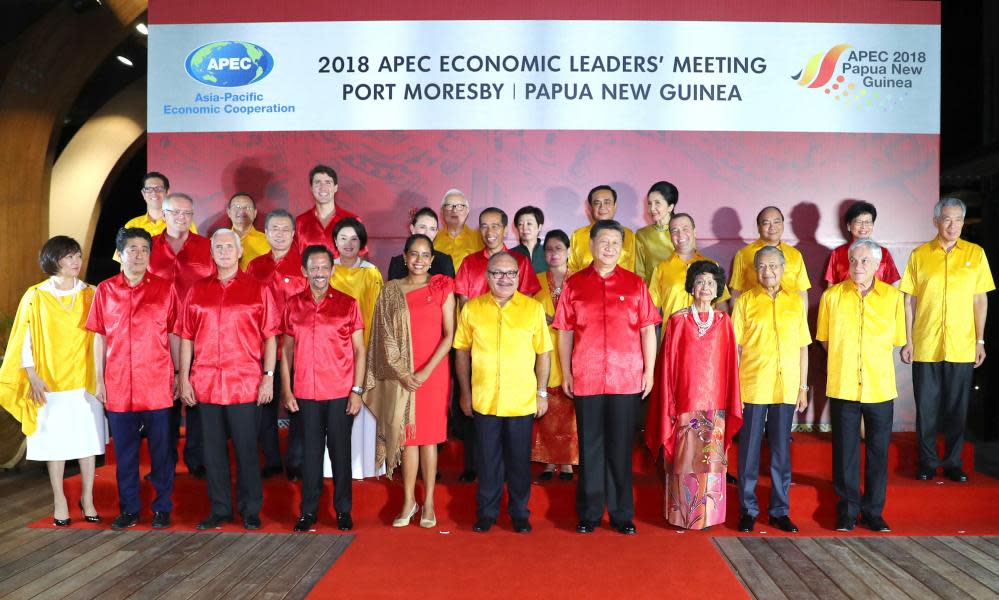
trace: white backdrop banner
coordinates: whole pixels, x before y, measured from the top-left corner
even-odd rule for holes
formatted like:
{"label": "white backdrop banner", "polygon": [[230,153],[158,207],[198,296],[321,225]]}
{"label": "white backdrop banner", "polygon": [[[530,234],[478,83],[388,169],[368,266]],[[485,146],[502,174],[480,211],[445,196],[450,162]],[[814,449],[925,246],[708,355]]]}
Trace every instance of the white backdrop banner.
{"label": "white backdrop banner", "polygon": [[465,129],[759,131],[939,134],[940,26],[934,25],[799,23],[599,21],[378,21],[175,25],[150,25],[148,126],[150,132],[340,130],[460,130]]}

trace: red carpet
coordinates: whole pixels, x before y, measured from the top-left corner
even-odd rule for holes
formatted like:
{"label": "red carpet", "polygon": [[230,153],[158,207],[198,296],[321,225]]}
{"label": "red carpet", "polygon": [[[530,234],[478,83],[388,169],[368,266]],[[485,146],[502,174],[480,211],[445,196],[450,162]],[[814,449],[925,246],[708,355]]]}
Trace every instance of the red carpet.
{"label": "red carpet", "polygon": [[[738,501],[729,485],[727,524],[704,532],[682,532],[663,523],[661,476],[644,450],[636,449],[635,488],[637,536],[625,537],[604,528],[589,536],[575,534],[574,483],[555,481],[533,487],[531,503],[533,532],[526,536],[514,534],[505,515],[488,535],[470,531],[475,518],[474,486],[455,482],[460,466],[460,443],[451,443],[441,453],[443,480],[437,487],[438,528],[424,531],[415,525],[399,530],[389,526],[401,503],[401,484],[380,479],[354,482],[355,541],[313,591],[313,598],[398,596],[401,591],[437,596],[475,595],[489,597],[504,595],[603,597],[626,594],[635,597],[661,597],[664,589],[700,598],[746,595],[709,539],[714,535],[784,535],[759,522],[754,534],[737,533]],[[971,446],[963,454],[972,481],[965,484],[914,481],[915,437],[905,434],[894,434],[890,454],[890,477],[885,518],[893,527],[892,535],[999,535],[999,481],[973,472]],[[792,443],[794,480],[791,490],[791,515],[800,528],[800,536],[865,535],[861,527],[851,534],[833,532],[836,499],[830,479],[831,447],[828,435],[798,433]],[[262,532],[289,532],[298,514],[299,487],[280,476],[266,481]],[[192,478],[181,465],[175,485],[174,530],[188,530],[209,511],[204,482]],[[94,501],[107,523],[117,512],[113,457],[109,446],[108,464],[98,470]],[[327,487],[322,502],[319,533],[336,534]],[[79,477],[67,479],[67,495],[72,506],[79,495]],[[769,492],[769,478],[761,476],[759,498],[765,508]],[[151,484],[143,482],[143,501],[146,508],[152,496]],[[31,524],[35,527],[51,527],[50,517]],[[74,509],[74,527],[94,527],[81,522]],[[242,531],[238,523],[227,528]]]}

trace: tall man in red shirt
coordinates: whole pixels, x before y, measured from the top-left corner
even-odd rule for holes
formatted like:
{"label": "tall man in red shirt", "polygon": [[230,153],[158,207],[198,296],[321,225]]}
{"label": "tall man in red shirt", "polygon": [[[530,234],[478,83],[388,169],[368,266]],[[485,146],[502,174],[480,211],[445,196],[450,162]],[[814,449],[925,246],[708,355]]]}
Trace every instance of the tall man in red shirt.
{"label": "tall man in red shirt", "polygon": [[245,529],[258,529],[261,525],[259,517],[263,496],[257,450],[259,406],[272,401],[276,348],[275,336],[280,331],[280,318],[269,289],[257,279],[239,270],[241,248],[239,236],[229,229],[219,229],[211,236],[212,256],[218,270],[218,276],[200,280],[193,285],[184,303],[179,329],[181,339],[180,360],[179,395],[189,407],[200,403],[204,452],[212,513],[196,526],[201,530],[219,528],[223,522],[232,521],[232,486],[227,441],[227,431],[232,440],[237,465],[238,505]]}
{"label": "tall man in red shirt", "polygon": [[[163,200],[162,207],[167,229],[153,238],[148,271],[172,284],[179,302],[183,302],[190,287],[198,280],[216,274],[216,267],[211,255],[211,244],[208,238],[189,231],[194,217],[194,200],[184,193],[171,193]],[[200,413],[196,407],[190,406],[186,408],[185,430],[184,461],[189,471],[198,478],[204,477],[205,471],[201,440]],[[182,405],[179,401],[173,406],[171,428],[173,435],[172,453],[176,463]]]}
{"label": "tall man in red shirt", "polygon": [[324,246],[315,245],[305,248],[301,270],[308,276],[309,289],[289,299],[283,313],[284,357],[282,365],[286,406],[290,412],[299,412],[304,432],[303,483],[299,517],[293,531],[302,532],[314,529],[323,483],[324,449],[328,450],[332,465],[334,490],[333,501],[339,529],[344,531],[352,529],[351,433],[354,417],[361,409],[365,365],[364,326],[357,300],[330,287],[329,281],[333,268],[333,254]]}
{"label": "tall man in red shirt", "polygon": [[170,412],[173,405],[174,369],[170,339],[175,323],[178,300],[169,282],[147,272],[152,242],[150,234],[141,228],[121,228],[116,237],[116,248],[122,262],[120,273],[98,285],[86,326],[94,334],[94,356],[96,376],[96,396],[104,404],[115,445],[116,468],[120,513],[110,526],[116,531],[137,525],[141,506],[139,491],[139,457],[142,433],[147,437],[152,469],[150,479],[157,493],[152,505],[153,514],[152,528],[169,528],[176,457],[171,453]]}
{"label": "tall man in red shirt", "polygon": [[[308,288],[308,283],[302,272],[301,256],[294,244],[295,219],[286,209],[275,209],[268,214],[264,223],[264,229],[271,251],[252,260],[247,266],[246,271],[269,286],[280,314],[288,299]],[[265,463],[261,475],[266,478],[282,471],[277,419],[279,402],[272,402],[262,406],[259,440]],[[291,412],[289,421],[288,442],[285,464],[288,478],[293,481],[301,478],[302,448],[302,436],[298,415]],[[275,393],[282,391],[281,370],[279,365],[275,370]],[[282,357],[281,345],[279,340],[277,360],[279,364]]]}
{"label": "tall man in red shirt", "polygon": [[611,527],[622,534],[635,534],[632,483],[632,453],[635,424],[640,400],[649,394],[652,388],[656,348],[655,326],[662,320],[641,277],[617,265],[625,235],[625,229],[613,219],[595,222],[590,231],[591,264],[565,280],[552,326],[559,331],[559,353],[563,374],[563,390],[575,400],[580,452],[580,480],[577,486],[578,533],[591,533],[603,517],[605,500]]}
{"label": "tall man in red shirt", "polygon": [[324,245],[337,257],[338,253],[333,243],[333,230],[337,222],[348,217],[359,218],[354,214],[342,208],[336,208],[335,195],[338,189],[338,176],[333,168],[321,164],[314,167],[309,174],[311,190],[315,203],[314,207],[297,216],[295,226],[295,239],[296,247],[301,254],[308,245]]}

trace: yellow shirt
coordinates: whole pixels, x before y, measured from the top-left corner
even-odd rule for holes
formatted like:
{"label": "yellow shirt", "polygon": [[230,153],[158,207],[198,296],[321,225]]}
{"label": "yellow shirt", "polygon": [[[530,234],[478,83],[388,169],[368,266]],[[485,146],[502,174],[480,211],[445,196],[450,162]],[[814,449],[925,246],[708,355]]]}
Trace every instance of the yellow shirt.
{"label": "yellow shirt", "polygon": [[[569,252],[568,265],[569,271],[573,273],[577,272],[588,266],[593,259],[590,249],[590,233],[592,225],[575,230],[572,236]],[[635,273],[636,257],[636,243],[635,234],[629,229],[625,227],[622,250],[617,265]]]}
{"label": "yellow shirt", "polygon": [[551,351],[553,346],[541,303],[516,291],[502,308],[489,292],[467,302],[460,315],[453,345],[455,349],[470,351],[472,358],[471,386],[473,410],[480,414],[504,417],[529,415],[536,413],[538,382],[534,372],[536,356]]}
{"label": "yellow shirt", "polygon": [[[148,231],[152,237],[163,233],[166,229],[166,224],[164,219],[154,221],[150,219],[148,214],[145,214],[131,219],[125,223],[124,228],[140,228]],[[197,233],[197,228],[193,220],[188,230],[193,233]],[[116,249],[113,258],[116,262],[121,262]]]}
{"label": "yellow shirt", "polygon": [[828,288],[823,294],[820,301],[816,339],[828,342],[827,386],[826,395],[832,398],[870,403],[884,402],[897,397],[893,347],[905,345],[906,341],[903,293],[890,285],[875,279],[872,290],[862,298],[853,280],[847,280]]}
{"label": "yellow shirt", "polygon": [[960,239],[948,254],[940,245],[938,237],[916,248],[911,255],[899,287],[902,292],[916,297],[916,306],[912,332],[913,360],[920,362],[975,362],[976,336],[973,305],[974,296],[994,290],[995,286],[985,253],[980,246]]}
{"label": "yellow shirt", "polygon": [[434,250],[451,255],[456,274],[464,258],[470,254],[482,250],[484,246],[480,233],[476,230],[469,228],[466,223],[458,236],[451,236],[446,228],[442,228],[434,240]]}
{"label": "yellow shirt", "polygon": [[668,228],[660,230],[656,225],[652,224],[639,229],[635,232],[636,244],[636,264],[635,271],[648,285],[657,266],[673,254],[674,249]]}
{"label": "yellow shirt", "polygon": [[383,279],[379,270],[370,263],[363,261],[359,267],[345,267],[336,263],[330,279],[331,287],[352,297],[358,302],[364,323],[364,339],[366,347],[370,334],[374,308],[383,286]]}
{"label": "yellow shirt", "polygon": [[[762,240],[756,240],[738,251],[734,257],[729,287],[742,292],[749,290],[759,284],[754,263],[755,253],[766,245]],[[811,287],[809,279],[801,253],[795,248],[782,242],[776,247],[783,252],[785,259],[785,267],[784,274],[781,280],[781,288],[789,291],[802,292]]]}
{"label": "yellow shirt", "polygon": [[[548,388],[555,388],[561,386],[562,382],[562,373],[559,361],[558,348],[557,344],[558,336],[557,330],[549,326],[548,328],[552,343],[552,351],[549,378],[547,385]],[[548,317],[554,317],[555,307],[552,297],[547,273],[540,273],[538,279],[542,289],[533,297],[543,305],[545,313]]]}
{"label": "yellow shirt", "polygon": [[255,229],[252,224],[246,235],[241,236],[242,254],[240,261],[240,269],[244,271],[251,260],[259,256],[266,254],[271,251],[270,247],[265,234]]}
{"label": "yellow shirt", "polygon": [[800,388],[801,348],[808,346],[811,342],[807,321],[807,308],[804,298],[796,292],[779,291],[773,299],[762,287],[758,286],[737,297],[732,313],[732,320],[736,343],[742,347],[739,369],[741,398],[744,403],[755,404],[796,404]]}
{"label": "yellow shirt", "polygon": [[[695,251],[690,261],[685,261],[677,254],[672,255],[657,266],[654,271],[649,284],[649,290],[654,304],[660,308],[666,319],[677,311],[690,306],[693,302],[693,296],[686,292],[685,286],[687,273],[690,265],[698,261],[708,261],[717,265],[717,262],[702,255],[699,251]],[[731,298],[726,286],[717,302],[723,302]]]}

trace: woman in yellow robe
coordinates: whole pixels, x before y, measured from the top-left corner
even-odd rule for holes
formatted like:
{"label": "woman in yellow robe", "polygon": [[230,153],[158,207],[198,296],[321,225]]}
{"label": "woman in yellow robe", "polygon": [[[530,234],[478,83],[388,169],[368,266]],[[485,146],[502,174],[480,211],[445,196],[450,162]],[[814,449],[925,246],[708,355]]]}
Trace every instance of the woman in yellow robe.
{"label": "woman in yellow robe", "polygon": [[[331,287],[357,299],[364,323],[364,339],[366,347],[369,340],[375,305],[383,286],[383,279],[379,269],[358,255],[366,248],[367,233],[363,224],[355,218],[350,217],[341,220],[335,225],[333,235],[338,257],[334,262],[334,270],[331,276]],[[355,480],[385,474],[384,464],[376,468],[375,449],[377,421],[365,405],[354,419],[351,438],[352,454],[352,475]],[[326,476],[331,476],[331,465],[327,463],[329,470],[324,466]]]}
{"label": "woman in yellow robe", "polygon": [[28,289],[20,302],[0,372],[0,404],[20,422],[27,439],[27,456],[29,460],[46,461],[53,493],[53,516],[55,526],[70,526],[69,505],[64,493],[63,480],[65,460],[79,459],[82,483],[81,505],[87,522],[100,521],[92,501],[96,454],[104,454],[107,438],[103,407],[94,395],[95,373],[93,358],[93,334],[85,328],[95,289],[77,279],[82,265],[81,247],[74,239],[64,236],[56,236],[46,242],[40,251],[39,263],[49,279]]}
{"label": "woman in yellow robe", "polygon": [[636,231],[636,272],[648,285],[657,266],[672,255],[674,251],[669,229],[669,222],[678,200],[678,190],[672,183],[660,181],[652,185],[647,195],[647,211],[653,223]]}

